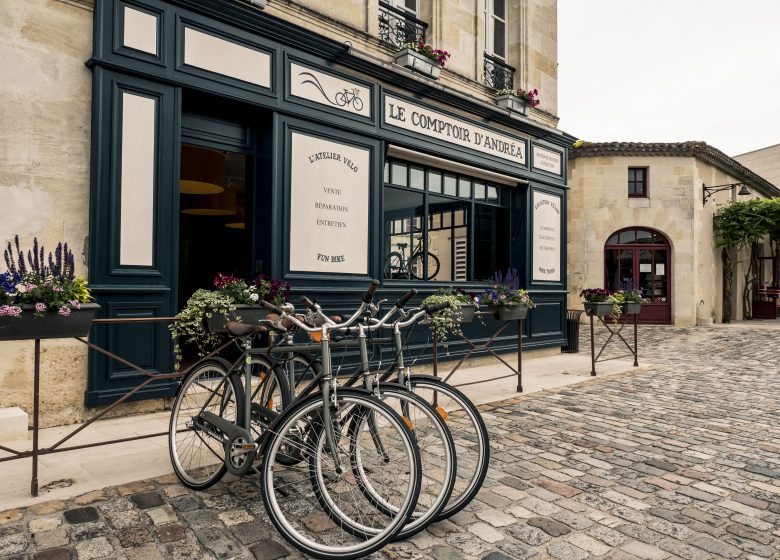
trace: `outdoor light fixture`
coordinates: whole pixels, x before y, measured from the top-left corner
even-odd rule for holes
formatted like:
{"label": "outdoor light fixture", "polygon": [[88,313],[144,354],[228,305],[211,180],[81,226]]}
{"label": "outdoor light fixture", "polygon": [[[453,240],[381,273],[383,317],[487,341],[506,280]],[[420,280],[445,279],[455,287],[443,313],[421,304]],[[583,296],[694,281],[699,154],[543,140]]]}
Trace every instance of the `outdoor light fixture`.
{"label": "outdoor light fixture", "polygon": [[715,193],[729,189],[735,189],[739,186],[740,188],[737,194],[740,196],[750,195],[751,192],[747,185],[743,183],[736,183],[713,186],[708,187],[703,182],[703,205],[706,205],[707,200],[715,194]]}

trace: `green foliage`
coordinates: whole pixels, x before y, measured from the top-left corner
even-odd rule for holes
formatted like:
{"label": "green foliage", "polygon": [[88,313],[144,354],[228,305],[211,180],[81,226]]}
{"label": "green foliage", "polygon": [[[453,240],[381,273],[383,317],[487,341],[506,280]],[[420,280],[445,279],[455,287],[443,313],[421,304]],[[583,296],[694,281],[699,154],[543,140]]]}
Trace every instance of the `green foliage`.
{"label": "green foliage", "polygon": [[173,340],[175,367],[176,371],[180,367],[182,356],[181,344],[191,343],[197,347],[199,356],[203,357],[221,343],[224,335],[209,332],[204,326],[204,317],[211,317],[215,314],[227,314],[236,310],[236,304],[230,296],[222,292],[199,289],[189,299],[185,307],[178,313],[177,320],[168,326]]}
{"label": "green foliage", "polygon": [[436,334],[438,341],[442,342],[446,340],[448,334],[462,335],[460,315],[458,312],[458,307],[464,304],[461,297],[454,293],[441,293],[441,291],[425,298],[422,302],[422,307],[428,307],[438,305],[446,302],[450,304],[450,307],[435,312],[431,318],[429,325],[432,332]]}

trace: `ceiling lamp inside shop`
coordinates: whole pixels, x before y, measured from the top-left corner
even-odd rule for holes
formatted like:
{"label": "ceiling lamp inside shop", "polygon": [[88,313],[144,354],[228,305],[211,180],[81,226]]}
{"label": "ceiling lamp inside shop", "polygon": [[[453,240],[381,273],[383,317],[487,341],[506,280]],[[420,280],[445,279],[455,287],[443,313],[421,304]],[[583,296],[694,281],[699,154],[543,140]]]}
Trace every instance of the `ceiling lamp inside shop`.
{"label": "ceiling lamp inside shop", "polygon": [[225,155],[219,151],[197,146],[183,145],[181,151],[180,188],[180,194],[197,195],[214,195],[225,191],[226,163]]}
{"label": "ceiling lamp inside shop", "polygon": [[232,229],[245,230],[245,218],[244,203],[243,201],[239,201],[237,209],[236,217],[235,221],[226,223],[224,227]]}
{"label": "ceiling lamp inside shop", "polygon": [[181,203],[182,213],[191,215],[204,216],[231,216],[237,214],[237,190],[229,185],[224,191],[216,194],[192,196],[182,197]]}

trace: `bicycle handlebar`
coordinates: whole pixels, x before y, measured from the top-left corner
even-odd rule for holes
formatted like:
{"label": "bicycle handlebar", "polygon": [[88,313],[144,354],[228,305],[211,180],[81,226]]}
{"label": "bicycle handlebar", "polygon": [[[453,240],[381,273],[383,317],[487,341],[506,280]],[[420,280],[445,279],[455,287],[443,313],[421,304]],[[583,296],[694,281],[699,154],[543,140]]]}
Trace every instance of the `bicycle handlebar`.
{"label": "bicycle handlebar", "polygon": [[399,309],[403,308],[410,299],[417,293],[416,289],[412,288],[398,300],[394,305]]}
{"label": "bicycle handlebar", "polygon": [[316,305],[316,301],[314,300],[309,299],[307,296],[303,295],[301,299],[301,301],[304,305],[304,306],[313,311],[315,311],[317,306]]}
{"label": "bicycle handlebar", "polygon": [[273,312],[280,316],[284,314],[284,311],[270,302],[266,300],[261,300],[261,305],[266,309]]}
{"label": "bicycle handlebar", "polygon": [[437,312],[451,307],[450,301],[446,301],[438,304],[433,305],[429,306],[424,306],[421,308],[426,314],[431,315]]}
{"label": "bicycle handlebar", "polygon": [[362,301],[367,304],[373,300],[373,296],[380,283],[378,280],[374,279],[366,292],[362,295]]}

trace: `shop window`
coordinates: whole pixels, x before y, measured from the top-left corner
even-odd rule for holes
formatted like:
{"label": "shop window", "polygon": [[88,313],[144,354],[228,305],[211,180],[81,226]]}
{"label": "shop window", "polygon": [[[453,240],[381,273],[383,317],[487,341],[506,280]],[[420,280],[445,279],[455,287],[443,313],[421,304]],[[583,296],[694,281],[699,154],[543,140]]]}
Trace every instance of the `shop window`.
{"label": "shop window", "polygon": [[628,197],[647,197],[647,184],[648,168],[628,168]]}
{"label": "shop window", "polygon": [[[497,270],[506,270],[509,265],[509,209],[500,203],[502,188],[466,176],[453,174],[391,160],[389,164],[390,174],[385,176],[384,201],[384,220],[385,224],[383,274],[386,279],[429,280],[447,282],[486,280]],[[408,182],[404,183],[408,169]]]}

